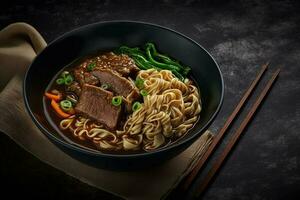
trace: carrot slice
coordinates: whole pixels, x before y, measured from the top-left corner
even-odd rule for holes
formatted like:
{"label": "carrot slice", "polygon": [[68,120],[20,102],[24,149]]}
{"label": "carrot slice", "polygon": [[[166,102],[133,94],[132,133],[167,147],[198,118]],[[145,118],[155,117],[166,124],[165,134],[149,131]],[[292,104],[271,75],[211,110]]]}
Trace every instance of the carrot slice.
{"label": "carrot slice", "polygon": [[71,115],[66,113],[61,109],[59,105],[56,101],[52,99],[51,104],[51,105],[58,115],[63,118],[67,118],[71,116]]}
{"label": "carrot slice", "polygon": [[57,95],[46,92],[45,95],[46,97],[50,99],[55,101],[59,101],[61,98],[61,96],[59,95]]}

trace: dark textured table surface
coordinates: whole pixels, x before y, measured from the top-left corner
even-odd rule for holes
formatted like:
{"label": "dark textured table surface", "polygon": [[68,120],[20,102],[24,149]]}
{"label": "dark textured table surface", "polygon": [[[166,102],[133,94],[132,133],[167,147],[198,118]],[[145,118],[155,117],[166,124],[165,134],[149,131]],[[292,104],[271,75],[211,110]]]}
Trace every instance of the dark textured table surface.
{"label": "dark textured table surface", "polygon": [[[182,1],[166,0],[162,2],[156,1],[88,1],[80,3],[47,0],[36,3],[30,1],[19,4],[10,1],[0,10],[0,28],[17,21],[23,21],[32,25],[43,35],[48,43],[63,33],[80,26],[98,21],[128,19],[156,23],[176,30],[190,37],[198,42],[210,52],[219,64],[225,80],[225,100],[221,111],[211,128],[216,133],[237,103],[249,84],[253,80],[261,65],[267,61],[272,63],[264,82],[277,67],[281,67],[282,71],[279,78],[263,105],[258,111],[255,117],[214,181],[204,195],[202,199],[300,199],[300,193],[300,65],[300,14],[299,3],[291,1],[198,1],[192,0]],[[56,197],[90,199],[113,199],[111,195],[86,185],[43,163],[19,147],[4,134],[0,134],[0,176],[2,184],[1,193],[13,188],[16,192],[9,195],[22,194],[23,198],[28,197]],[[183,195],[188,199],[197,188],[206,168],[202,173],[188,193]],[[221,151],[228,138],[227,136],[212,159]],[[256,97],[261,88],[260,86],[255,92]],[[247,106],[240,118],[244,117]],[[231,132],[237,127],[233,125]],[[253,103],[254,97],[249,103]],[[177,196],[173,194],[171,198]]]}

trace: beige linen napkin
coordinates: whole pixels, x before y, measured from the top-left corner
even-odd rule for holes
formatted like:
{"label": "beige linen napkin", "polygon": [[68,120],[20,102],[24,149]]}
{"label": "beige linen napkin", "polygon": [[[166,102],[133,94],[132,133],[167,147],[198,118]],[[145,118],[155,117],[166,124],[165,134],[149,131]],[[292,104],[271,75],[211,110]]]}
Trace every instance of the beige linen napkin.
{"label": "beige linen napkin", "polygon": [[176,157],[155,168],[149,168],[144,170],[131,172],[119,172],[100,169],[92,167],[72,158],[59,149],[48,140],[36,127],[25,110],[22,94],[22,83],[25,70],[34,58],[46,45],[46,43],[39,33],[30,25],[23,23],[15,23],[3,29],[0,33],[0,130],[6,134],[12,139],[26,150],[44,162],[86,183],[126,199],[158,199],[166,197],[167,195],[191,169],[210,144],[212,140],[212,134],[208,131],[203,134],[196,142],[185,151]]}

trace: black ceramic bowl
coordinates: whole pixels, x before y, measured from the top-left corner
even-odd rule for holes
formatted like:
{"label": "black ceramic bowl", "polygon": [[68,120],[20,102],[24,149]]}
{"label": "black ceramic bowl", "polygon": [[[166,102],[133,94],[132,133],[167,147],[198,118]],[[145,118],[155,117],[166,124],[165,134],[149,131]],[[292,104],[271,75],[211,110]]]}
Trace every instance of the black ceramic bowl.
{"label": "black ceramic bowl", "polygon": [[[177,155],[191,145],[208,127],[215,117],[221,106],[223,98],[224,85],[222,76],[219,67],[210,54],[202,47],[194,41],[187,37],[175,31],[159,26],[147,23],[126,21],[112,21],[92,24],[78,28],[63,35],[49,44],[36,58],[27,71],[24,82],[24,96],[26,107],[30,115],[37,126],[51,141],[68,154],[81,161],[97,167],[121,170],[141,168],[160,163]],[[48,84],[55,74],[76,58],[93,53],[100,50],[113,50],[121,45],[136,46],[140,46],[149,41],[155,43],[159,50],[179,60],[186,65],[192,67],[191,74],[199,86],[203,103],[202,110],[200,114],[201,118],[190,132],[176,143],[170,146],[150,152],[126,155],[107,154],[83,148],[73,143],[67,142],[64,138],[59,135],[47,120],[43,108],[43,94]]]}

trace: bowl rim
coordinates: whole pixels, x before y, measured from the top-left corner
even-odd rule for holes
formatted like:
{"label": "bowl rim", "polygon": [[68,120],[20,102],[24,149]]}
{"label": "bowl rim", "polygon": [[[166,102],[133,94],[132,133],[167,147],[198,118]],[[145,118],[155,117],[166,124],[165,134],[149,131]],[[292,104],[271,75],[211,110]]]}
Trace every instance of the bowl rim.
{"label": "bowl rim", "polygon": [[[37,55],[27,69],[24,77],[23,84],[23,97],[25,104],[26,109],[35,125],[48,137],[52,139],[56,142],[63,146],[89,155],[96,156],[121,158],[138,157],[143,157],[152,155],[175,148],[184,144],[194,139],[199,136],[199,134],[206,130],[218,114],[223,103],[224,95],[224,81],[222,73],[218,64],[214,58],[207,50],[194,40],[187,36],[181,33],[170,28],[165,27],[161,25],[156,24],[147,22],[130,20],[110,20],[108,21],[104,21],[92,23],[86,25],[80,26],[76,28],[66,32],[56,38],[52,41],[40,52]],[[208,54],[215,64],[219,73],[221,81],[221,92],[220,101],[216,109],[211,117],[200,129],[197,133],[190,137],[179,141],[172,145],[162,148],[156,150],[151,152],[144,152],[125,154],[114,154],[106,153],[99,151],[91,150],[87,148],[86,149],[76,145],[60,139],[53,134],[49,131],[37,120],[30,107],[28,99],[27,100],[26,84],[30,70],[33,64],[40,54],[50,46],[54,43],[64,38],[69,34],[78,32],[82,29],[84,29],[98,25],[113,24],[117,24],[119,23],[139,24],[144,25],[151,26],[171,32],[176,34],[190,41],[206,52]]]}

